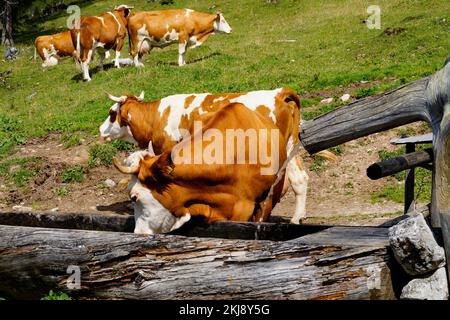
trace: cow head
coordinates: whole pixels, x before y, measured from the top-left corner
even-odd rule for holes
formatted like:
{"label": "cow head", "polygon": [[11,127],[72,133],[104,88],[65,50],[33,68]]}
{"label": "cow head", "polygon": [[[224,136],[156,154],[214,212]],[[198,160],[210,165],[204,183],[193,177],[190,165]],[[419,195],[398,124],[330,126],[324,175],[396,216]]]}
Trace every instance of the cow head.
{"label": "cow head", "polygon": [[170,174],[173,169],[173,163],[169,160],[170,152],[159,156],[154,156],[151,151],[140,151],[129,156],[125,162],[125,166],[120,164],[118,160],[114,157],[114,164],[120,172],[133,175],[129,185],[128,191],[131,199],[134,205],[135,227],[134,233],[145,234],[150,234],[165,233],[177,229],[191,219],[189,214],[179,217],[174,216],[161,202],[161,198],[164,197],[159,191],[171,179]]}
{"label": "cow head", "polygon": [[[128,125],[129,119],[126,111],[122,108],[127,102],[130,96],[125,96],[117,97],[108,94],[109,99],[115,103],[109,110],[109,115],[99,129],[100,133],[100,138],[103,140],[110,141],[118,139],[124,140],[133,143],[137,145],[138,143],[134,138],[130,129]],[[138,101],[143,101],[144,97],[144,92],[142,92],[139,97],[134,97],[132,98]]]}
{"label": "cow head", "polygon": [[121,14],[126,19],[128,18],[131,12],[131,9],[135,8],[131,6],[129,6],[122,4],[113,10]]}
{"label": "cow head", "polygon": [[225,19],[223,15],[219,12],[216,17],[214,21],[214,30],[220,33],[226,33],[228,34],[232,32],[232,28],[231,27]]}

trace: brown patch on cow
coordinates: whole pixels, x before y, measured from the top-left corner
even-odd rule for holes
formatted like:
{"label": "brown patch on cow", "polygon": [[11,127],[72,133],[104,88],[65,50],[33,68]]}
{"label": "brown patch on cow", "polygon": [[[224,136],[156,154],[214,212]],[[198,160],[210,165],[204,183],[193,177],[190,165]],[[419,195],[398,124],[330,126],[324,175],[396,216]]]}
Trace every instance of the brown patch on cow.
{"label": "brown patch on cow", "polygon": [[191,104],[194,100],[196,96],[194,95],[190,95],[192,96],[188,96],[185,100],[184,107],[186,110]]}

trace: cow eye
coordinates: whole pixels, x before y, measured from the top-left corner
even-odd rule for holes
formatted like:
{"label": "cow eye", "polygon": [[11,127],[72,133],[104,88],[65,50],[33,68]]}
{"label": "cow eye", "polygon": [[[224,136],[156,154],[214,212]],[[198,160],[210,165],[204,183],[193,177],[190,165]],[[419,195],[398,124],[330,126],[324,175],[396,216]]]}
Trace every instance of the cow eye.
{"label": "cow eye", "polygon": [[117,112],[112,110],[110,110],[109,113],[110,118],[110,122],[113,123],[116,121],[117,116]]}

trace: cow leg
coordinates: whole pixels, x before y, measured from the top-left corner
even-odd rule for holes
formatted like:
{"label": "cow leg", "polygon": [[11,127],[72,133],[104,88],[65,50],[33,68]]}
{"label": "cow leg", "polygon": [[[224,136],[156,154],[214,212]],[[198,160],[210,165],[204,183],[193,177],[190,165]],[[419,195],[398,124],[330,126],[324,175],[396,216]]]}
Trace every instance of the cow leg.
{"label": "cow leg", "polygon": [[304,219],[306,218],[306,206],[307,186],[309,178],[301,162],[300,155],[298,154],[289,161],[287,168],[287,176],[295,194],[295,210],[293,218],[291,219],[291,223],[298,224]]}
{"label": "cow leg", "polygon": [[115,62],[114,64],[116,68],[120,68],[120,64],[119,60],[120,58],[121,52],[123,45],[123,39],[118,39],[116,45],[115,54],[116,52],[115,58]]}
{"label": "cow leg", "polygon": [[82,67],[83,77],[84,80],[89,82],[89,81],[93,80],[90,78],[89,71],[89,64],[92,58],[93,52],[92,48],[91,50],[85,50],[83,51],[81,67]]}
{"label": "cow leg", "polygon": [[187,42],[182,42],[180,43],[179,44],[179,54],[178,65],[180,66],[184,66],[186,64],[185,59],[185,55],[187,47]]}

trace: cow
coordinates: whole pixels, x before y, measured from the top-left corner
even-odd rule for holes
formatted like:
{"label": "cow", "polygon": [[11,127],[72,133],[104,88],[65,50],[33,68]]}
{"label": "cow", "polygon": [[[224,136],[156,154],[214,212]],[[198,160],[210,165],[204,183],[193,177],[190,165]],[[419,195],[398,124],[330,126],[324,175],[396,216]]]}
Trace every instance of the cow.
{"label": "cow", "polygon": [[62,57],[73,56],[75,51],[74,45],[73,45],[70,31],[60,33],[51,35],[45,35],[37,37],[35,41],[35,59],[37,51],[43,62],[42,67],[44,68],[54,66],[58,64],[58,58]]}
{"label": "cow", "polygon": [[167,10],[143,12],[136,13],[129,17],[128,30],[130,46],[130,53],[133,58],[136,67],[143,67],[141,60],[144,54],[151,51],[155,47],[163,48],[174,43],[178,43],[179,52],[178,65],[181,66],[186,65],[185,56],[187,48],[194,48],[199,46],[205,42],[211,34],[218,33],[231,33],[232,29],[221,13],[214,14],[199,12],[189,9],[178,9],[174,10]]}
{"label": "cow", "polygon": [[[173,148],[157,156],[146,152],[131,166],[124,166],[114,157],[114,164],[119,171],[126,174],[133,174],[132,181],[129,191],[135,210],[135,233],[148,234],[165,233],[178,228],[193,217],[203,217],[208,224],[217,221],[266,221],[276,203],[280,200],[284,177],[277,179],[278,175],[284,175],[276,165],[270,173],[262,174],[262,170],[276,163],[284,163],[286,159],[287,140],[272,120],[261,113],[253,111],[242,103],[230,103],[217,111],[206,115],[201,128],[185,138]],[[256,138],[252,141],[248,140],[237,148],[228,139],[216,148],[213,140],[203,140],[211,130],[215,131],[213,135],[229,136],[229,132],[249,131],[254,132]],[[215,155],[231,155],[232,161],[221,161],[197,164],[191,161],[184,161],[185,155],[190,154],[192,159],[213,146]],[[245,159],[250,159],[254,145],[258,145],[256,150],[268,150],[269,162],[262,161],[258,156],[254,162],[238,162],[238,152],[245,152]],[[285,116],[293,120],[291,110],[285,109]]]}
{"label": "cow", "polygon": [[126,5],[120,5],[112,11],[101,14],[97,16],[87,16],[81,17],[79,29],[75,28],[71,29],[71,38],[76,50],[76,59],[81,68],[84,81],[92,81],[89,72],[89,65],[95,52],[99,51],[99,62],[100,68],[102,68],[106,50],[115,49],[115,55],[114,64],[116,68],[120,68],[120,56],[127,30],[127,21],[132,8]]}
{"label": "cow", "polygon": [[[286,153],[290,154],[299,142],[298,133],[298,125],[300,121],[300,101],[298,95],[292,90],[285,88],[280,88],[273,90],[263,90],[239,93],[212,94],[208,93],[194,94],[181,94],[169,96],[157,101],[143,102],[144,96],[143,91],[139,97],[131,96],[116,97],[108,95],[114,104],[109,111],[109,115],[100,128],[100,136],[102,140],[110,141],[119,139],[131,142],[143,149],[147,148],[150,142],[156,154],[169,150],[183,138],[183,131],[191,131],[195,121],[200,120],[204,115],[218,111],[225,105],[235,102],[242,103],[251,110],[262,114],[276,124],[286,138],[288,145]],[[296,208],[291,223],[300,223],[306,216],[306,195],[308,176],[298,153],[288,164],[287,171],[287,179],[294,190],[296,201]],[[335,160],[334,156],[329,152],[323,152],[320,154],[328,159]],[[288,185],[286,181],[283,193],[287,191]]]}

